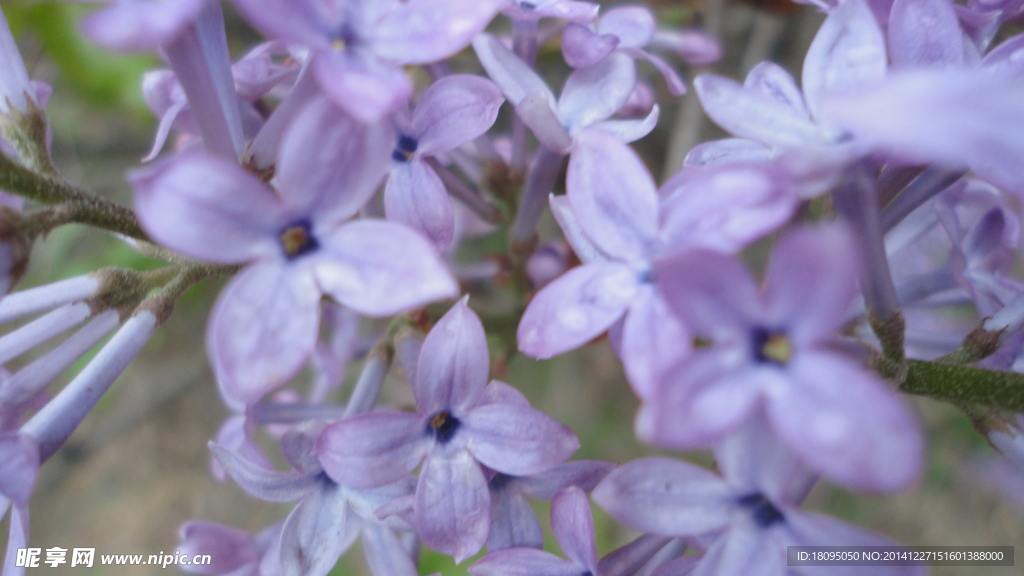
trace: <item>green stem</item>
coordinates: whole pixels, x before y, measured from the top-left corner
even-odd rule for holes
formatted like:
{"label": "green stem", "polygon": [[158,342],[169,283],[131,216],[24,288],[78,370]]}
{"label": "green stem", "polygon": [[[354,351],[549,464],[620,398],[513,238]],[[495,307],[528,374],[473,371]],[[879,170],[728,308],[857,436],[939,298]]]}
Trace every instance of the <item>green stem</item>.
{"label": "green stem", "polygon": [[134,212],[130,209],[95,195],[63,180],[38,174],[20,165],[5,155],[0,154],[0,188],[9,192],[35,201],[47,205],[67,204],[73,206],[74,222],[85,224],[126,235],[141,240],[150,240],[142,228]]}
{"label": "green stem", "polygon": [[928,396],[956,403],[970,403],[1001,408],[1017,412],[1024,412],[1024,374],[996,371],[966,366],[957,366],[917,360],[909,360],[907,375],[900,388],[904,392],[917,395]]}

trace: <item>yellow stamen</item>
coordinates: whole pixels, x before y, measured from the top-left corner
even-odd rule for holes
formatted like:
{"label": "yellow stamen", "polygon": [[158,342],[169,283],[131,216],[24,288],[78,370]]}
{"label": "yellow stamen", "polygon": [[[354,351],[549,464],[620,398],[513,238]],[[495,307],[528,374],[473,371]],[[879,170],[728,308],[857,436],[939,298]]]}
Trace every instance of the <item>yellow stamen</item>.
{"label": "yellow stamen", "polygon": [[336,51],[341,51],[347,48],[347,44],[344,39],[337,38],[332,41],[332,48]]}
{"label": "yellow stamen", "polygon": [[436,430],[440,429],[446,422],[449,416],[447,412],[443,411],[434,415],[430,422],[429,421],[430,426]]}
{"label": "yellow stamen", "polygon": [[793,349],[792,344],[785,334],[779,333],[771,335],[765,342],[762,348],[761,352],[764,357],[780,364],[786,364],[791,360],[793,353]]}
{"label": "yellow stamen", "polygon": [[280,235],[280,240],[287,256],[293,256],[306,247],[309,241],[309,236],[305,227],[301,226],[294,226],[287,229]]}

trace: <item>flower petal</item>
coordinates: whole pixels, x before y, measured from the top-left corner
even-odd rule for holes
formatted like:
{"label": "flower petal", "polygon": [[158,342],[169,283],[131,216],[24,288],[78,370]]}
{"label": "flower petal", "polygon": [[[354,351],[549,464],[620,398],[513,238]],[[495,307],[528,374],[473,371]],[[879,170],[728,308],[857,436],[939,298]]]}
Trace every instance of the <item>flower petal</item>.
{"label": "flower petal", "polygon": [[626,6],[610,9],[599,19],[597,27],[600,34],[611,34],[619,38],[621,42],[620,46],[631,48],[642,48],[652,41],[656,27],[654,16],[648,8],[639,6]]}
{"label": "flower petal", "polygon": [[312,66],[319,85],[335,104],[364,123],[373,124],[381,122],[388,113],[397,109],[408,101],[412,93],[412,83],[402,70],[366,56],[358,56],[346,51],[327,49],[318,51],[313,57]]}
{"label": "flower petal", "polygon": [[566,196],[556,196],[552,194],[549,197],[549,202],[554,218],[559,225],[566,240],[572,248],[577,257],[585,264],[609,259],[590,240],[583,231],[578,220],[573,212]]}
{"label": "flower petal", "polygon": [[151,168],[132,172],[128,175],[135,192],[135,204],[142,224],[151,237],[163,246],[201,260],[222,263],[240,263],[280,252],[277,236],[283,223],[283,206],[268,188],[255,177],[235,164],[219,158],[195,153],[187,153],[175,156]]}
{"label": "flower petal", "polygon": [[[812,513],[794,511],[787,515],[787,528],[794,538],[793,545],[805,546],[898,546],[894,542],[886,538],[826,516]],[[872,576],[924,576],[928,570],[923,566],[873,566],[870,570]],[[856,576],[864,573],[863,567],[834,567],[829,571],[840,576]]]}
{"label": "flower petal", "polygon": [[393,9],[373,27],[372,36],[373,52],[381,58],[401,64],[423,64],[437,61],[451,56],[468,46],[473,38],[487,26],[499,10],[502,0],[409,0],[395,3]]}
{"label": "flower petal", "polygon": [[333,297],[340,303],[365,315],[376,316],[389,316],[435,301],[455,296],[459,292],[456,283],[427,240],[415,232],[401,225],[382,221],[364,219],[343,225],[322,241],[323,255],[318,256],[313,268],[316,280],[322,291]]}
{"label": "flower petal", "polygon": [[490,370],[490,360],[484,328],[478,317],[467,305],[468,295],[454,305],[437,323],[426,336],[422,346],[413,384],[413,390],[420,413],[430,415],[442,410],[454,410],[460,419],[479,400],[487,383]]}
{"label": "flower petal", "polygon": [[491,81],[474,75],[453,75],[439,79],[429,87],[418,101],[411,120],[411,129],[418,142],[417,152],[426,155],[449,151],[485,133],[495,122],[500,107],[504,100],[499,89]]}
{"label": "flower petal", "polygon": [[615,262],[587,264],[571,270],[547,285],[532,299],[524,312],[518,328],[517,335],[520,351],[531,357],[546,359],[575,348],[591,340],[606,330],[623,315],[633,298],[637,288],[636,274],[628,267]]}
{"label": "flower petal", "polygon": [[581,567],[550,553],[530,548],[512,548],[491,553],[475,563],[469,569],[470,576],[579,576],[581,572]]}
{"label": "flower petal", "polygon": [[284,137],[276,170],[276,181],[284,201],[293,213],[305,215],[314,214],[316,233],[331,228],[355,214],[371,197],[386,174],[394,138],[392,130],[384,124],[366,125],[345,114],[326,98],[320,98],[306,106],[306,110],[297,117]]}
{"label": "flower petal", "polygon": [[760,299],[757,287],[749,273],[737,260],[721,253],[702,249],[692,249],[679,252],[673,256],[655,261],[653,274],[657,285],[667,303],[689,328],[698,335],[714,337],[719,334],[734,336],[738,333],[745,333],[751,321],[760,315]]}
{"label": "flower petal", "polygon": [[610,118],[628,99],[636,83],[635,65],[631,58],[621,53],[613,52],[595,64],[575,70],[567,79],[558,102],[557,111],[563,125],[572,133],[592,124]]}
{"label": "flower petal", "polygon": [[463,420],[467,442],[466,447],[478,461],[496,471],[516,476],[523,476],[543,472],[563,462],[579,448],[579,441],[569,428],[537,410],[515,404],[490,404],[477,407],[468,413]]}
{"label": "flower petal", "polygon": [[373,488],[401,480],[418,466],[429,447],[429,438],[426,431],[427,426],[419,415],[400,412],[387,411],[362,414],[336,422],[324,428],[317,442],[316,452],[324,469],[330,477],[340,484],[357,488]]}
{"label": "flower petal", "polygon": [[515,107],[527,96],[533,93],[540,94],[553,110],[556,105],[556,100],[546,82],[538,76],[534,70],[520,59],[497,38],[487,33],[481,33],[474,38],[473,43],[474,49],[481,64],[511,104]]}
{"label": "flower petal", "polygon": [[556,539],[567,557],[575,563],[593,573],[597,573],[597,554],[592,515],[586,493],[577,487],[569,487],[557,494],[552,500],[551,513],[551,526]]}
{"label": "flower petal", "polygon": [[645,259],[652,249],[657,231],[658,201],[654,181],[638,155],[630,148],[612,136],[595,131],[585,131],[578,135],[570,158],[566,180],[567,196],[585,234],[607,254],[630,261]]}
{"label": "flower petal", "polygon": [[299,574],[311,576],[325,576],[334,566],[343,552],[353,543],[358,533],[358,525],[348,521],[347,505],[342,488],[330,482],[322,482],[315,491],[305,498],[289,515],[281,529],[280,558],[284,574]]}
{"label": "flower petal", "polygon": [[211,574],[226,574],[245,565],[258,563],[261,554],[249,532],[207,521],[190,521],[182,525],[179,530],[180,544],[176,550],[190,558],[196,555],[208,554],[212,562],[204,567],[204,572]]}
{"label": "flower petal", "polygon": [[563,154],[567,153],[571,147],[573,142],[572,138],[553,109],[543,93],[535,92],[526,96],[515,106],[516,114],[530,129],[534,134],[539,142],[553,151]]}
{"label": "flower petal", "polygon": [[774,157],[770,148],[756,141],[740,138],[729,138],[704,142],[691,149],[684,160],[684,167],[699,166],[711,166],[736,162],[768,162]]}
{"label": "flower petal", "polygon": [[568,23],[563,31],[561,48],[565,62],[573,68],[578,68],[593,65],[612,52],[619,44],[619,39],[615,36],[608,34],[600,34],[595,32],[588,27],[578,24]]}
{"label": "flower petal", "polygon": [[655,127],[660,116],[660,108],[656,103],[650,110],[646,117],[638,119],[607,120],[591,124],[587,130],[594,130],[609,134],[623,142],[628,143],[638,140],[651,132]]}
{"label": "flower petal", "polygon": [[796,230],[785,235],[779,240],[769,261],[765,278],[765,299],[768,309],[769,323],[787,326],[787,334],[798,347],[830,339],[845,319],[856,294],[858,252],[848,228],[837,224]]}
{"label": "flower petal", "polygon": [[392,169],[386,184],[384,197],[385,213],[388,219],[405,225],[420,232],[432,242],[439,254],[449,247],[454,236],[454,213],[444,185],[433,169],[427,166],[420,158],[414,157],[410,161],[396,164]]}
{"label": "flower petal", "polygon": [[448,457],[430,457],[421,470],[417,487],[415,513],[418,532],[426,545],[440,552],[453,556],[457,564],[480,551],[486,541],[490,524],[490,502],[485,478],[479,466],[468,452],[461,450]]}
{"label": "flower petal", "polygon": [[654,285],[646,284],[640,287],[625,316],[620,354],[630,384],[636,394],[643,399],[650,397],[663,374],[690,353],[693,338],[686,327],[673,313]]}
{"label": "flower petal", "polygon": [[964,45],[965,41],[953,3],[946,0],[895,0],[890,11],[887,30],[889,54],[894,68],[911,67],[941,66],[960,67],[965,65]]}
{"label": "flower petal", "polygon": [[329,48],[331,40],[329,30],[340,23],[341,14],[331,9],[332,5],[312,0],[234,0],[233,5],[248,23],[267,37],[314,48]]}
{"label": "flower petal", "polygon": [[91,39],[107,49],[119,51],[151,51],[167,45],[177,37],[186,26],[196,19],[207,3],[203,0],[180,0],[173,2],[115,2],[85,19],[82,24],[83,31]]}
{"label": "flower petal", "polygon": [[617,520],[628,527],[638,530],[668,536],[696,535],[722,528],[729,523],[736,493],[717,476],[690,463],[664,458],[643,458],[624,465],[612,471],[593,491],[592,498]]}
{"label": "flower petal", "polygon": [[418,576],[418,571],[409,554],[395,535],[389,528],[374,522],[367,522],[364,527],[362,540],[365,557],[372,574],[383,576]]}
{"label": "flower petal", "polygon": [[209,446],[212,453],[228,474],[244,491],[258,499],[270,502],[285,502],[297,500],[314,490],[318,481],[315,477],[300,472],[279,472],[259,465],[223,447],[211,442]]}
{"label": "flower petal", "polygon": [[580,460],[562,464],[545,472],[518,479],[517,481],[523,493],[535,498],[550,500],[561,490],[570,486],[577,486],[588,493],[615,467],[614,463],[590,460]]}
{"label": "flower petal", "polygon": [[821,118],[821,95],[827,91],[843,91],[875,84],[885,76],[887,65],[887,53],[884,37],[874,16],[864,0],[844,0],[828,16],[816,35],[805,57],[802,76],[802,83],[806,104],[814,118]]}
{"label": "flower petal", "polygon": [[694,87],[706,114],[717,124],[734,135],[778,146],[799,146],[820,141],[819,129],[808,119],[775,98],[745,87],[728,78],[712,74],[703,74],[694,79]]}
{"label": "flower petal", "polygon": [[211,314],[207,332],[207,350],[222,394],[229,403],[252,404],[297,374],[314,349],[318,331],[320,294],[309,272],[298,265],[285,263],[276,259],[257,263],[240,272],[220,294]]}
{"label": "flower petal", "polygon": [[877,377],[846,359],[830,353],[809,352],[795,356],[790,367],[791,385],[773,388],[766,406],[769,422],[784,443],[812,468],[819,470],[835,482],[856,489],[884,492],[900,490],[917,481],[923,469],[924,442],[921,430],[908,406]]}
{"label": "flower petal", "polygon": [[751,89],[773,100],[785,105],[801,117],[809,120],[810,116],[805,104],[802,92],[789,72],[777,64],[767,61],[755,66],[748,74],[744,82],[744,87]]}
{"label": "flower petal", "polygon": [[543,532],[532,508],[523,495],[513,490],[496,490],[492,488],[490,493],[491,501],[491,525],[487,543],[488,553],[493,553],[499,550],[514,548],[543,548],[544,540]]}

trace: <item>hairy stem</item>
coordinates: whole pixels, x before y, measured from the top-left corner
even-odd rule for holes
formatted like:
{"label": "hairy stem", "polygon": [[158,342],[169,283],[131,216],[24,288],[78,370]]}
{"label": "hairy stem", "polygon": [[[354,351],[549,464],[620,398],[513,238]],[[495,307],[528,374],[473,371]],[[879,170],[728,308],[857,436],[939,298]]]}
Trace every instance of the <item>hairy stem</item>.
{"label": "hairy stem", "polygon": [[956,403],[970,403],[1006,409],[1015,412],[1024,412],[1024,374],[995,371],[966,366],[959,366],[909,359],[907,375],[900,388],[903,392],[918,395],[927,396]]}

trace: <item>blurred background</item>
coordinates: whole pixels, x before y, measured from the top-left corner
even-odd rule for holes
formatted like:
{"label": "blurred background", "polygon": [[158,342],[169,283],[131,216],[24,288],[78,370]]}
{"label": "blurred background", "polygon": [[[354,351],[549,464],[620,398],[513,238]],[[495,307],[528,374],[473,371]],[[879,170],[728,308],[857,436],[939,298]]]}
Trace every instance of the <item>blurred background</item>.
{"label": "blurred background", "polygon": [[[100,554],[174,554],[179,524],[190,519],[207,519],[255,532],[282,518],[292,507],[255,501],[230,482],[219,483],[210,477],[208,443],[228,413],[218,397],[204,351],[205,318],[222,282],[208,281],[186,294],[169,320],[66,445],[43,469],[31,505],[31,547],[92,547]],[[56,164],[66,177],[102,195],[130,204],[132,196],[123,176],[149,150],[156,122],[141,99],[140,80],[143,71],[161,65],[156,56],[112,56],[78,36],[77,21],[91,8],[78,4],[4,1],[0,4],[13,29],[32,77],[52,83],[55,91],[48,107]],[[921,399],[912,399],[929,434],[928,473],[917,488],[887,497],[853,494],[821,482],[803,507],[833,515],[911,545],[1024,545],[1024,475],[998,458],[960,413],[948,405]],[[658,452],[635,441],[631,427],[637,404],[606,341],[602,340],[557,359],[538,362],[516,355],[501,378],[522,390],[533,404],[573,428],[584,446],[574,458],[600,459],[620,463]],[[739,79],[754,65],[769,58],[788,68],[798,78],[804,52],[823,18],[813,9],[778,0],[762,2],[660,0],[652,3],[663,26],[700,26],[723,39],[724,59],[709,69]],[[68,225],[37,244],[23,288],[82,274],[109,264],[147,269],[157,265],[106,234]],[[692,94],[673,101],[649,66],[641,62],[639,70],[658,89],[664,113],[656,131],[635,145],[656,177],[673,174],[692,145],[722,135],[702,114]],[[44,567],[28,572],[93,576],[166,573],[175,567]],[[599,550],[604,553],[634,537],[594,506]],[[233,55],[239,56],[260,39],[225,6]],[[395,365],[385,387],[385,402],[411,408],[412,399],[400,367]],[[449,558],[424,550],[421,565],[423,575],[438,571],[448,576],[461,576],[472,560],[455,567]],[[936,576],[1024,574],[1024,557],[1015,568],[931,568]],[[555,44],[546,45],[539,62],[556,88],[567,73]],[[332,574],[367,574],[358,546],[353,547]],[[709,454],[675,455],[709,466]],[[349,367],[349,386],[360,367],[358,362]],[[681,68],[689,84],[697,70]],[[547,503],[537,503],[538,513],[546,519]],[[65,380],[85,363],[85,358],[65,375]],[[756,246],[749,259],[759,260]],[[270,442],[266,451],[278,456]]]}

